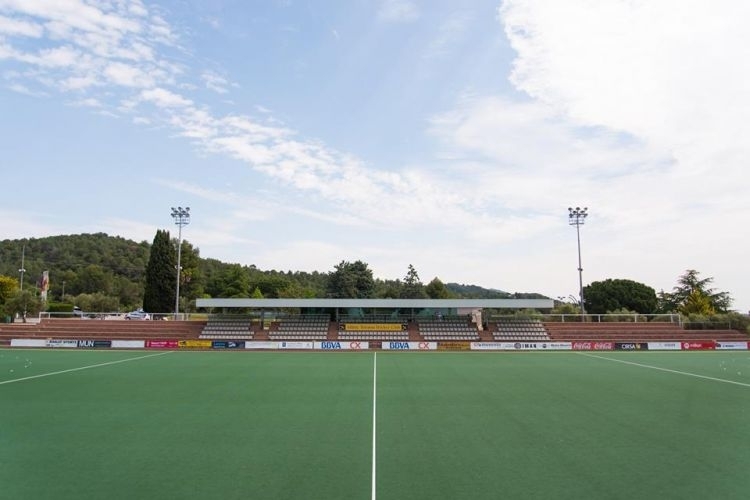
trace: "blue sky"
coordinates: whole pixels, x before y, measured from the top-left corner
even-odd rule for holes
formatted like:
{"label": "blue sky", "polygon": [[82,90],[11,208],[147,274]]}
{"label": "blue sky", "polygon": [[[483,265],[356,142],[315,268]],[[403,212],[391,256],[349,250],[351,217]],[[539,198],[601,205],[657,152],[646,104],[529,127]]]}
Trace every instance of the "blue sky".
{"label": "blue sky", "polygon": [[206,257],[279,270],[329,271],[341,260],[365,260],[380,278],[401,278],[412,263],[425,283],[437,276],[445,282],[471,283],[513,292],[541,292],[551,297],[577,295],[576,231],[567,222],[567,206],[588,206],[590,214],[581,232],[585,282],[626,277],[668,291],[687,268],[715,278],[715,288],[732,293],[737,310],[750,310],[747,215],[750,211],[745,164],[750,143],[749,37],[742,23],[750,13],[741,1],[695,2],[506,0],[457,2],[396,0],[294,1],[0,0],[0,168],[4,192],[0,213],[0,238],[19,238],[97,231],[150,242],[159,227],[176,231],[169,214],[171,206],[191,206],[192,220],[183,233]]}

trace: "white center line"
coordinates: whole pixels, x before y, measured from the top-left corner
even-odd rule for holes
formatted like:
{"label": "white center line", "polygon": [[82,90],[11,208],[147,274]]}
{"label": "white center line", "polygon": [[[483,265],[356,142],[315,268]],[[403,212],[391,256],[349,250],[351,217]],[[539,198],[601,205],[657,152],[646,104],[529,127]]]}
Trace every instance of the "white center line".
{"label": "white center line", "polygon": [[720,382],[742,386],[746,387],[750,387],[750,384],[746,383],[723,379],[702,375],[655,366],[649,365],[618,359],[579,352],[577,354],[584,356],[606,360],[630,365],[662,371],[672,373],[698,378]]}
{"label": "white center line", "polygon": [[376,500],[376,400],[376,390],[377,386],[376,382],[377,376],[377,352],[375,352],[373,359],[373,406],[372,429],[372,483],[371,496],[372,500]]}
{"label": "white center line", "polygon": [[41,374],[15,379],[0,382],[0,385],[8,384],[28,380],[66,373],[110,365],[147,358],[168,354],[173,351],[167,351],[143,356],[102,363],[69,369],[53,372]]}

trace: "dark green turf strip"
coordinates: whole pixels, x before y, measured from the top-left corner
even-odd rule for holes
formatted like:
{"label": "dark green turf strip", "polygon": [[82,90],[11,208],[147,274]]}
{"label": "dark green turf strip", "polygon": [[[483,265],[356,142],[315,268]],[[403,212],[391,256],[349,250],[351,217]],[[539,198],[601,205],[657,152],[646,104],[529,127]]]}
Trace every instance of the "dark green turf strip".
{"label": "dark green turf strip", "polygon": [[331,499],[365,498],[369,495],[371,424],[371,356],[339,354],[208,353],[173,353],[164,356],[0,386],[0,430],[0,495],[9,498],[290,498]]}
{"label": "dark green turf strip", "polygon": [[455,498],[489,499],[502,498],[746,498],[750,485],[750,430],[746,424],[750,411],[750,389],[584,357],[572,353],[466,354],[428,355],[399,353],[378,355],[378,498],[446,499]]}

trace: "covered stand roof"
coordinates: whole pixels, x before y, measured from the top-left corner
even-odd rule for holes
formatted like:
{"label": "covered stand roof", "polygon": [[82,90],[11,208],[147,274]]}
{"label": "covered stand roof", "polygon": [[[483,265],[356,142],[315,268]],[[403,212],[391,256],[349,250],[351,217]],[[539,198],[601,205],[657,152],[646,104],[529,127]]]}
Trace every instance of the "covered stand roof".
{"label": "covered stand roof", "polygon": [[514,309],[552,309],[554,304],[552,299],[334,299],[330,298],[320,299],[293,299],[289,298],[269,299],[235,298],[212,298],[208,299],[197,299],[196,304],[197,308],[247,308],[270,309],[295,308],[361,308],[404,309],[419,309],[430,308],[434,309],[461,308]]}

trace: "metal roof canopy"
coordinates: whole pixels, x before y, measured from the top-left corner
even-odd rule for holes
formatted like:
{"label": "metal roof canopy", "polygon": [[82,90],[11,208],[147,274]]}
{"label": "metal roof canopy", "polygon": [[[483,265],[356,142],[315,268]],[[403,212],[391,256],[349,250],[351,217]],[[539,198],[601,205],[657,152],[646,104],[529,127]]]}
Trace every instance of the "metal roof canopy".
{"label": "metal roof canopy", "polygon": [[553,299],[330,299],[292,299],[288,298],[270,299],[229,298],[196,299],[196,307],[201,308],[251,308],[270,309],[293,308],[351,308],[412,309],[431,308],[435,309],[456,308],[520,309],[551,309],[555,306]]}

